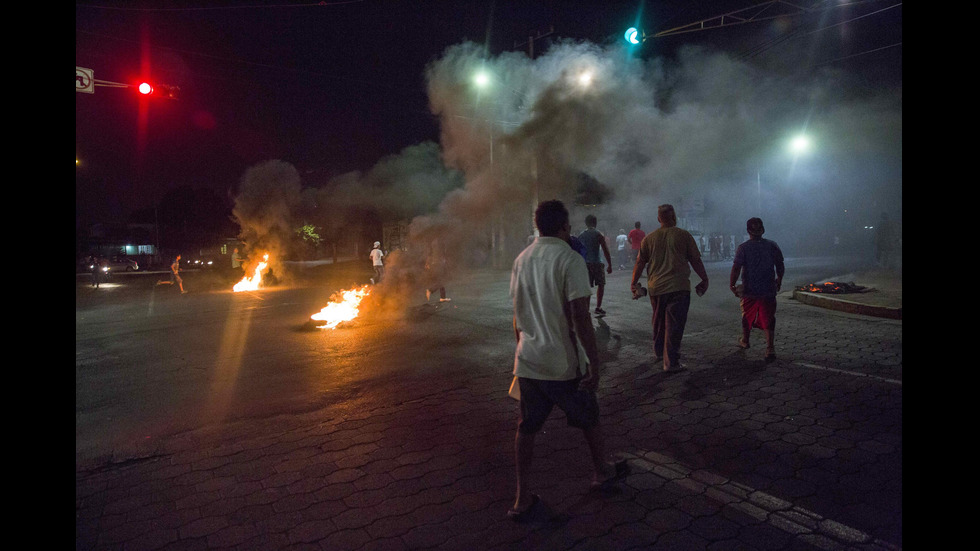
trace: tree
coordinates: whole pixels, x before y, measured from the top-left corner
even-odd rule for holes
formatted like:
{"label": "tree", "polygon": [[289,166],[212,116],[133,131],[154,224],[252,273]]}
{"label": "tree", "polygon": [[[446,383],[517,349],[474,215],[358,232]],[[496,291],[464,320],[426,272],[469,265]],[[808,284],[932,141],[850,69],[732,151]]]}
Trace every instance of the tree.
{"label": "tree", "polygon": [[301,238],[305,245],[304,249],[308,251],[312,246],[313,252],[313,258],[317,257],[318,250],[322,240],[315,225],[311,224],[305,224],[296,230],[297,235]]}

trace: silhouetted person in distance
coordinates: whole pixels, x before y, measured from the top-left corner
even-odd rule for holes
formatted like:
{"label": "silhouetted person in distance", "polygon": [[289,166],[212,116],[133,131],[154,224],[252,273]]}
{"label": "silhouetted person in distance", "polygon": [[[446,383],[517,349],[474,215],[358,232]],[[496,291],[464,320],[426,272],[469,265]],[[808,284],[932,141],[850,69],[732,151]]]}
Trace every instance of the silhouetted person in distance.
{"label": "silhouetted person in distance", "polygon": [[242,258],[238,248],[236,247],[233,251],[231,258],[232,273],[233,277],[237,277],[244,274],[242,266]]}
{"label": "silhouetted person in distance", "polygon": [[875,229],[875,262],[880,267],[887,268],[890,264],[892,252],[895,242],[895,235],[890,221],[887,214],[883,212]]}
{"label": "silhouetted person in distance", "polygon": [[[589,276],[590,287],[595,285],[597,302],[595,312],[596,316],[602,316],[607,313],[601,308],[604,294],[604,288],[606,283],[605,274],[612,273],[612,262],[608,246],[604,235],[596,229],[597,219],[594,215],[588,214],[585,220],[587,229],[580,233],[578,237],[585,247],[585,258]],[[607,263],[604,265],[600,256],[600,250]]]}
{"label": "silhouetted person in distance", "polygon": [[640,245],[645,236],[645,232],[641,228],[641,223],[637,220],[634,225],[634,229],[629,232],[628,236],[628,240],[630,244],[630,257],[631,263],[635,265],[637,258]]}
{"label": "silhouetted person in distance", "polygon": [[584,259],[568,245],[571,230],[567,208],[559,201],[545,201],[538,205],[534,219],[540,235],[514,260],[510,283],[510,295],[513,301],[515,335],[517,339],[513,373],[516,377],[520,391],[520,415],[515,442],[517,491],[515,502],[506,515],[515,520],[525,520],[540,498],[531,492],[530,478],[535,438],[555,405],[564,411],[568,424],[582,430],[588,445],[593,468],[592,488],[602,488],[628,472],[628,465],[622,461],[614,465],[606,461],[596,393],[600,375],[600,360],[589,308],[591,291]]}
{"label": "silhouetted person in distance", "polygon": [[90,263],[90,268],[92,276],[92,280],[91,285],[96,288],[99,288],[100,283],[102,275],[102,261],[100,257],[95,256],[91,256],[89,261]]}
{"label": "silhouetted person in distance", "polygon": [[628,243],[628,238],[625,229],[620,229],[616,238],[617,252],[617,259],[618,269],[621,270],[625,269],[627,259],[628,251],[627,247]]}
{"label": "silhouetted person in distance", "polygon": [[[762,220],[758,218],[750,218],[747,222],[747,232],[751,238],[737,247],[730,276],[730,290],[741,299],[742,319],[742,336],[739,341],[739,346],[744,349],[748,349],[751,330],[754,326],[763,330],[767,345],[765,356],[766,361],[775,360],[774,340],[776,296],[781,287],[781,282],[785,271],[783,254],[775,242],[762,237],[765,230]],[[740,274],[742,281],[742,288],[738,289],[737,282]]]}
{"label": "silhouetted person in distance", "polygon": [[384,276],[384,264],[383,259],[385,255],[381,249],[381,243],[377,241],[373,243],[373,247],[369,255],[375,275],[371,280],[372,283],[380,283]]}
{"label": "silhouetted person in distance", "polygon": [[649,263],[648,292],[653,310],[652,319],[654,357],[663,359],[663,370],[667,372],[684,370],[680,363],[680,347],[690,304],[690,272],[692,267],[701,280],[695,289],[700,297],[708,288],[708,279],[697,243],[689,232],[677,227],[676,213],[672,205],[665,204],[658,207],[658,220],[661,226],[643,239],[632,275],[631,288],[637,286],[644,267]]}
{"label": "silhouetted person in distance", "polygon": [[183,295],[186,292],[183,287],[182,283],[182,279],[179,274],[180,270],[180,263],[181,255],[178,254],[175,259],[171,266],[171,282],[178,284],[180,291]]}
{"label": "silhouetted person in distance", "polygon": [[447,297],[445,287],[445,281],[448,275],[448,263],[446,257],[441,251],[439,244],[436,243],[431,246],[430,251],[426,258],[423,272],[426,285],[426,301],[428,302],[433,292],[439,292],[439,302],[448,302],[453,299]]}

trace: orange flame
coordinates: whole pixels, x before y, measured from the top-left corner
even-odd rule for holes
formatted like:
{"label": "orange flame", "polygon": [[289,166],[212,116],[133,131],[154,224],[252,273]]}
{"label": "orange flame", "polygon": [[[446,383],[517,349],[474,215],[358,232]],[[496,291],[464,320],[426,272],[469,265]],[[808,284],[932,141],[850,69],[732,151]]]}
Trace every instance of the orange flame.
{"label": "orange flame", "polygon": [[842,293],[847,292],[846,286],[841,283],[828,281],[821,284],[813,283],[807,284],[797,288],[798,290],[806,292],[817,293]]}
{"label": "orange flame", "polygon": [[246,276],[238,283],[234,285],[233,292],[252,291],[257,290],[261,282],[261,274],[268,266],[269,255],[265,254],[262,261],[259,262],[254,271],[254,274],[252,278]]}
{"label": "orange flame", "polygon": [[341,297],[325,306],[319,313],[311,315],[311,319],[317,322],[323,322],[323,324],[318,324],[316,328],[325,329],[335,329],[339,324],[355,319],[359,314],[359,306],[364,297],[368,295],[370,291],[368,284],[362,287],[338,292]]}

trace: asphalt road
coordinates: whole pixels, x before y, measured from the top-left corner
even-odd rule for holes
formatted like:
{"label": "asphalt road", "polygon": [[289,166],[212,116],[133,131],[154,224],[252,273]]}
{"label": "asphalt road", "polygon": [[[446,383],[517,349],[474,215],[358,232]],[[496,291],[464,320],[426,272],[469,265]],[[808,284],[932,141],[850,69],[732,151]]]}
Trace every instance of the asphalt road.
{"label": "asphalt road", "polygon": [[507,272],[482,270],[458,276],[446,286],[452,302],[425,304],[424,290],[375,292],[357,321],[332,331],[313,328],[308,321],[336,291],[366,282],[371,272],[362,264],[298,268],[288,281],[251,293],[231,293],[232,280],[210,271],[185,273],[186,295],[156,281],[166,274],[123,275],[95,290],[80,276],[76,288],[76,549],[283,548],[313,544],[325,549],[395,548],[498,549],[642,548],[689,549],[898,549],[902,542],[902,322],[816,308],[788,298],[794,286],[861,271],[860,263],[830,259],[789,259],[777,316],[777,362],[764,363],[760,335],[748,351],[733,346],[739,334],[738,302],[727,290],[729,262],[707,263],[711,285],[705,297],[693,299],[682,352],[689,371],[667,376],[650,360],[650,302],[630,300],[627,271],[610,274],[603,307],[610,313],[595,322],[605,373],[598,392],[608,446],[630,458],[635,468],[617,497],[597,499],[583,491],[585,463],[580,438],[555,415],[539,439],[535,458],[544,501],[563,521],[516,525],[502,517],[512,498],[514,402],[506,397],[514,346]]}
{"label": "asphalt road", "polygon": [[[377,403],[408,398],[396,382],[497,374],[505,381],[512,364],[513,345],[507,271],[478,271],[461,275],[447,287],[453,302],[425,304],[424,289],[404,300],[366,303],[359,318],[333,331],[312,328],[308,319],[330,301],[332,293],[368,282],[369,267],[352,263],[295,271],[290,281],[254,292],[232,293],[232,278],[216,272],[183,272],[186,294],[181,295],[172,285],[158,285],[166,274],[120,274],[94,290],[84,276],[76,280],[76,460],[81,464],[136,454],[172,434],[234,420],[300,413],[325,407],[354,408],[366,400]],[[630,300],[627,270],[610,274],[603,306],[610,314],[597,325],[600,337],[612,342],[649,339],[649,302]],[[705,297],[693,299],[687,335],[718,330],[738,334],[738,304],[727,290],[728,262],[707,263],[711,285]],[[853,269],[852,264],[825,259],[789,259],[785,288]]]}

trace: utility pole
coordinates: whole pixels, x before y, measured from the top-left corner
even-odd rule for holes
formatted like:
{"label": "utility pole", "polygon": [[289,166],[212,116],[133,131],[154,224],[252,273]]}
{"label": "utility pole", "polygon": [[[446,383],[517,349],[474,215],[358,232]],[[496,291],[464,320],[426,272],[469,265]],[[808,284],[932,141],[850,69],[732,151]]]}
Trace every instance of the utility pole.
{"label": "utility pole", "polygon": [[[539,202],[539,188],[536,156],[532,156],[532,162],[531,175],[532,179],[531,202],[531,223],[530,225],[536,237],[538,233],[534,225],[534,213]],[[532,61],[534,58],[534,42],[542,38],[552,35],[554,32],[554,26],[550,24],[548,32],[539,32],[535,35],[530,35],[527,40],[528,56]],[[519,44],[515,42],[515,49]]]}
{"label": "utility pole", "polygon": [[[554,27],[552,24],[547,32],[540,32],[535,35],[530,35],[528,38],[527,43],[529,58],[533,60],[534,58],[534,41],[545,37],[550,35],[554,33]],[[514,45],[515,49],[519,43],[515,42]]]}

